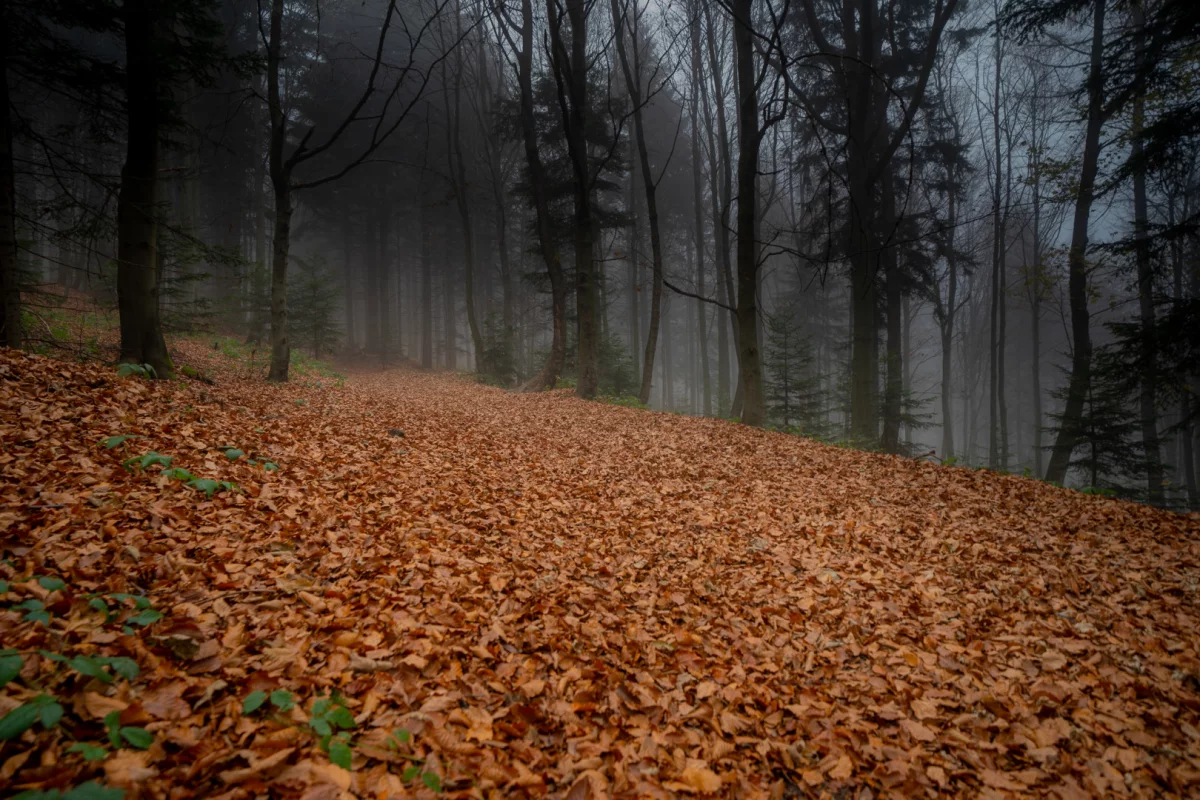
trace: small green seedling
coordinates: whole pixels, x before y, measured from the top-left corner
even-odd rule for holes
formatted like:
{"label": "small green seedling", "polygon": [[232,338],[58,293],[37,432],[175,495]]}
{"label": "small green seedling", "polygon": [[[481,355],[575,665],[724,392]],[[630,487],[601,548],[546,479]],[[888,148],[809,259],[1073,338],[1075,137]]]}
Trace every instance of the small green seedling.
{"label": "small green seedling", "polygon": [[114,711],[105,716],[104,722],[108,732],[109,741],[114,749],[120,749],[123,741],[135,748],[144,750],[149,748],[154,740],[153,734],[140,727],[124,726],[120,725],[120,711]]}
{"label": "small green seedling", "polygon": [[117,371],[118,377],[125,377],[134,376],[142,378],[157,378],[156,372],[153,366],[149,364],[130,364],[126,363],[119,365]]}
{"label": "small green seedling", "polygon": [[100,445],[106,449],[111,450],[119,447],[131,439],[140,438],[140,436],[128,434],[121,434],[123,435],[111,436],[101,440]]}
{"label": "small green seedling", "polygon": [[151,466],[159,465],[165,468],[170,468],[174,457],[162,455],[152,451],[141,456],[136,456],[122,462],[122,466],[129,471],[135,471],[135,467],[145,470]]}

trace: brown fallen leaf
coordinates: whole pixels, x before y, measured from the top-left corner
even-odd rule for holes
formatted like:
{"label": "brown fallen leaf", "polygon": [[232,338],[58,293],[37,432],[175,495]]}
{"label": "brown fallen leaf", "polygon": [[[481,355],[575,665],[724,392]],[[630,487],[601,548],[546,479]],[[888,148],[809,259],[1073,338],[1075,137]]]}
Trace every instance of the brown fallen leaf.
{"label": "brown fallen leaf", "polygon": [[221,771],[220,778],[225,784],[237,784],[254,777],[260,776],[286,761],[296,749],[288,747],[262,759],[257,759],[251,754],[246,757],[251,764],[244,768]]}

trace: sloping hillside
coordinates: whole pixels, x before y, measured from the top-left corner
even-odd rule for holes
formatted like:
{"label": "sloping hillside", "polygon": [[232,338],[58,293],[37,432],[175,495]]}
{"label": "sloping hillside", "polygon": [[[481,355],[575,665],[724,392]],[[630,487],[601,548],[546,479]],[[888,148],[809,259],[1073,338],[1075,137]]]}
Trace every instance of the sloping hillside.
{"label": "sloping hillside", "polygon": [[312,373],[303,385],[269,386],[193,344],[183,360],[204,365],[216,384],[119,378],[113,369],[0,353],[0,575],[0,640],[21,672],[0,693],[0,713],[30,724],[0,745],[0,787],[62,790],[92,780],[139,797],[386,797],[394,795],[644,797],[707,793],[732,797],[1044,794],[1194,796],[1200,786],[1200,520],[991,473],[847,451],[732,424],[587,403],[559,393],[518,395],[407,369],[333,377]]}

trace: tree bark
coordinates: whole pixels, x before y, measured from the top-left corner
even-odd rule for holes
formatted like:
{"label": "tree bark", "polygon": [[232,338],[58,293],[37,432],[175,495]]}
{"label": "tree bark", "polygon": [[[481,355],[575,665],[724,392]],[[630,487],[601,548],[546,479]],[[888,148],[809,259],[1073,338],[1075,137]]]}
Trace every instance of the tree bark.
{"label": "tree bark", "polygon": [[[695,254],[697,277],[697,293],[702,297],[706,296],[705,275],[705,245],[703,200],[703,182],[701,164],[701,138],[698,120],[700,85],[703,79],[701,63],[699,31],[700,21],[697,4],[693,1],[691,9],[690,37],[691,41],[691,97],[690,101],[691,165],[692,169]],[[708,340],[705,303],[697,299],[696,304],[697,323],[696,334],[699,346],[699,370],[701,374],[702,412],[705,416],[713,416],[711,379],[709,365]]]}
{"label": "tree bark", "polygon": [[735,43],[739,92],[739,151],[738,174],[737,255],[738,290],[737,305],[739,368],[743,398],[741,421],[746,425],[760,426],[766,423],[765,404],[759,354],[757,295],[758,280],[757,205],[758,157],[762,134],[758,120],[758,95],[754,61],[754,34],[752,27],[753,0],[733,0]]}
{"label": "tree bark", "polygon": [[576,313],[578,326],[576,396],[589,399],[595,396],[598,388],[597,279],[594,261],[591,198],[591,181],[586,124],[589,112],[588,57],[587,51],[589,3],[585,0],[566,0],[566,11],[571,31],[571,42],[569,52],[563,37],[562,19],[558,17],[555,0],[546,0],[555,69],[572,172],[574,210],[573,217],[573,238],[575,262]]}
{"label": "tree bark", "polygon": [[121,338],[119,362],[151,365],[157,378],[171,378],[172,368],[161,326],[158,291],[157,252],[158,223],[157,219],[159,142],[161,118],[159,107],[159,75],[155,38],[158,25],[154,3],[149,0],[126,0],[123,10],[125,28],[127,75],[127,148],[117,203],[118,261],[117,287]]}
{"label": "tree bark", "polygon": [[[15,224],[15,187],[13,153],[13,136],[7,72],[9,44],[9,23],[7,19],[0,19],[0,216],[0,343],[12,348],[21,348],[23,341],[23,335],[18,252]],[[0,15],[7,16],[11,11],[0,7]]]}

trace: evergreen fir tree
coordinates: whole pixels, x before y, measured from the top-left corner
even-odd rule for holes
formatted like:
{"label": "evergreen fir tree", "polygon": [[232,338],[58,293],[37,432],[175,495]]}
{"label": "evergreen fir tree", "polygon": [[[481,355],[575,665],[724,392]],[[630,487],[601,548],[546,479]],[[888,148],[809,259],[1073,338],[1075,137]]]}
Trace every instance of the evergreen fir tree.
{"label": "evergreen fir tree", "polygon": [[811,347],[795,314],[791,310],[768,317],[767,324],[764,361],[766,398],[769,418],[786,429],[797,429],[806,435],[823,436],[827,428],[822,411],[822,396],[819,377],[814,374]]}
{"label": "evergreen fir tree", "polygon": [[314,359],[333,352],[340,345],[342,330],[339,321],[342,286],[338,275],[327,266],[323,259],[311,261],[292,256],[296,269],[295,278],[288,286],[289,334],[295,341],[306,343],[312,348]]}

